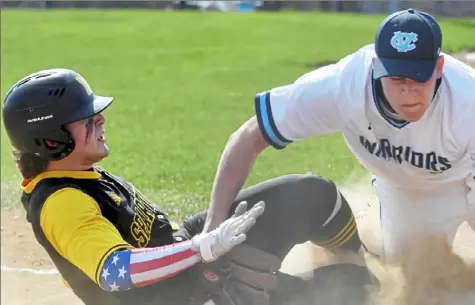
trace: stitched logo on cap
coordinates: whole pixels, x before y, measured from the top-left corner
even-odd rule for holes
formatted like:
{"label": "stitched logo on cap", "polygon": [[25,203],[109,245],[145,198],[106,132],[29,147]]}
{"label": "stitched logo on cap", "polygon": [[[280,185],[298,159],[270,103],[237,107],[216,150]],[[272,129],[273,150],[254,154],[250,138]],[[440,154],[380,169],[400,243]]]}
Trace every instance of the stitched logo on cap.
{"label": "stitched logo on cap", "polygon": [[410,33],[398,31],[393,33],[395,34],[394,35],[391,40],[391,46],[397,50],[399,52],[407,52],[416,49],[416,45],[414,43],[418,40],[417,36],[419,36],[415,33],[411,32]]}

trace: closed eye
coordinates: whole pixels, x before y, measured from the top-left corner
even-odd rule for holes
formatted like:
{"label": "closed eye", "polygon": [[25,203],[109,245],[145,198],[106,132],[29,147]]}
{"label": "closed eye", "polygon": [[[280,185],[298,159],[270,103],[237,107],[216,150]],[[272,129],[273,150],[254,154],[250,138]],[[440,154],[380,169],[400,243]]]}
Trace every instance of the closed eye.
{"label": "closed eye", "polygon": [[404,81],[405,78],[401,77],[391,77],[390,79],[393,81],[399,82]]}

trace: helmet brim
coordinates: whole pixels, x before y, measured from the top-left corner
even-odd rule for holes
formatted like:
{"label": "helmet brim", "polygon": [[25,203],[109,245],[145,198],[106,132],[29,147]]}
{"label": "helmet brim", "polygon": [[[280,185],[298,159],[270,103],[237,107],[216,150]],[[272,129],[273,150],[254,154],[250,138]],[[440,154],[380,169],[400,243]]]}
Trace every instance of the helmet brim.
{"label": "helmet brim", "polygon": [[94,115],[99,113],[103,111],[109,106],[111,105],[114,100],[114,98],[113,97],[109,97],[99,96],[96,95],[93,103],[94,107]]}
{"label": "helmet brim", "polygon": [[79,111],[70,116],[68,121],[67,121],[62,124],[67,124],[72,123],[86,119],[104,111],[108,107],[111,105],[115,98],[111,97],[100,96],[94,95],[93,102],[86,105]]}

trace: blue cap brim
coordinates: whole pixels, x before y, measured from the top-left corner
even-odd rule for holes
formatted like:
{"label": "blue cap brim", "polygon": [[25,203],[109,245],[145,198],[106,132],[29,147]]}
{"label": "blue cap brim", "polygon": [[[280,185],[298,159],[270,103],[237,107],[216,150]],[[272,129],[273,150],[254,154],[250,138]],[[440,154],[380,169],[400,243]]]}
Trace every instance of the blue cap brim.
{"label": "blue cap brim", "polygon": [[437,63],[437,59],[433,60],[415,60],[387,58],[377,57],[374,68],[373,77],[376,79],[387,76],[400,77],[410,78],[415,80],[419,82],[425,82],[429,80],[432,75]]}

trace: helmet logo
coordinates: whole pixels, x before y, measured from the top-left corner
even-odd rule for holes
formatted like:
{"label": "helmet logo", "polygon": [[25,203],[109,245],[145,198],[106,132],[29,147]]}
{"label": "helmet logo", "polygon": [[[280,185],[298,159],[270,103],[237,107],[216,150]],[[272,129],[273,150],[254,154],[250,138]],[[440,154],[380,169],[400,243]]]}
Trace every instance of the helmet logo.
{"label": "helmet logo", "polygon": [[27,120],[27,123],[29,123],[41,121],[51,119],[53,118],[53,116],[51,113],[50,115],[38,117],[30,119]]}
{"label": "helmet logo", "polygon": [[93,92],[91,88],[84,78],[83,78],[80,76],[76,76],[76,78],[77,82],[83,86],[88,95],[91,95]]}

